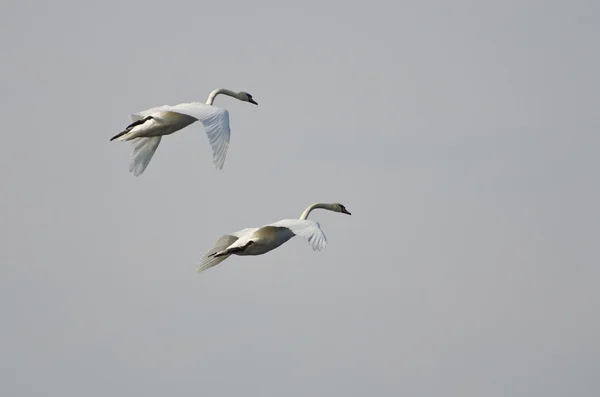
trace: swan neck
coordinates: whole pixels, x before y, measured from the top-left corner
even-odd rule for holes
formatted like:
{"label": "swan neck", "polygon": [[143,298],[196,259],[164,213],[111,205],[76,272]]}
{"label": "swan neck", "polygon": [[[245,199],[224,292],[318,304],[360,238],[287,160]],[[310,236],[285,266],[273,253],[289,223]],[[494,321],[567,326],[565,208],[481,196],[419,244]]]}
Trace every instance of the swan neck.
{"label": "swan neck", "polygon": [[237,93],[234,93],[234,92],[227,89],[220,88],[211,92],[206,102],[206,104],[211,105],[213,105],[216,96],[220,94],[231,96],[237,98]]}
{"label": "swan neck", "polygon": [[299,219],[302,220],[306,220],[311,211],[315,209],[329,209],[328,204],[322,203],[315,203],[306,208],[306,209],[301,215]]}

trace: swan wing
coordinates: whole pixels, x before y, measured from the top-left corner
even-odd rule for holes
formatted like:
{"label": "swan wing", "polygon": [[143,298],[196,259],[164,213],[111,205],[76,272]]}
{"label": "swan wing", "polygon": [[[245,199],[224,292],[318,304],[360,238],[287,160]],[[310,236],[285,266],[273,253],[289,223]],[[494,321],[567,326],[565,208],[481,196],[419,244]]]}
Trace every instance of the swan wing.
{"label": "swan wing", "polygon": [[166,105],[150,108],[130,115],[131,122],[135,122],[158,112],[166,111],[184,114],[195,118],[201,121],[208,137],[213,151],[213,163],[216,169],[222,169],[225,161],[230,139],[230,123],[229,112],[225,109],[199,102],[193,102],[174,105]]}
{"label": "swan wing", "polygon": [[199,102],[194,102],[190,103],[184,103],[172,106],[168,105],[153,108],[137,113],[138,116],[145,117],[157,112],[165,111],[184,114],[193,117],[202,122],[212,148],[213,154],[213,163],[216,169],[222,169],[225,161],[230,139],[230,125],[229,112],[225,109]]}
{"label": "swan wing", "polygon": [[161,136],[154,136],[156,137],[144,138],[137,138],[130,141],[133,143],[133,149],[130,156],[129,171],[134,173],[135,176],[139,176],[144,172],[157,149],[161,140]]}
{"label": "swan wing", "polygon": [[218,252],[226,249],[238,241],[240,238],[250,234],[257,230],[257,228],[247,228],[221,237],[216,241],[210,249],[204,256],[198,265],[197,269],[197,273],[204,271],[220,263],[229,257],[229,255],[222,256],[217,258],[209,256]]}
{"label": "swan wing", "polygon": [[315,251],[319,251],[325,248],[327,244],[326,236],[321,229],[319,224],[312,220],[285,219],[266,226],[281,227],[286,228],[296,235],[306,239]]}

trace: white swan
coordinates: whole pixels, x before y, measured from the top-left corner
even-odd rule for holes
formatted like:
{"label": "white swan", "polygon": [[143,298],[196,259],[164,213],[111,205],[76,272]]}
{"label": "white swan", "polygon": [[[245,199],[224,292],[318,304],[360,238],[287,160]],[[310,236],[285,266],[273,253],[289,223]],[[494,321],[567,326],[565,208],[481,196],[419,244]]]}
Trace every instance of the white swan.
{"label": "white swan", "polygon": [[213,150],[213,163],[216,169],[222,169],[226,156],[230,138],[230,131],[229,114],[227,110],[212,105],[216,95],[223,94],[236,98],[242,101],[258,105],[249,93],[243,92],[235,92],[225,89],[216,89],[210,93],[206,103],[195,102],[189,103],[184,103],[173,106],[168,105],[152,108],[130,115],[131,123],[125,130],[111,138],[110,141],[133,141],[134,147],[130,157],[130,172],[134,172],[135,177],[141,175],[145,170],[158,147],[162,136],[171,134],[199,120],[202,122]]}
{"label": "white swan", "polygon": [[351,215],[341,203],[316,203],[309,206],[302,214],[299,219],[286,219],[257,228],[248,228],[223,236],[218,240],[204,257],[196,269],[198,273],[208,269],[222,262],[232,254],[239,255],[259,255],[264,254],[278,247],[296,235],[306,238],[314,250],[322,250],[327,244],[326,238],[318,223],[307,219],[310,212],[315,209],[325,209]]}

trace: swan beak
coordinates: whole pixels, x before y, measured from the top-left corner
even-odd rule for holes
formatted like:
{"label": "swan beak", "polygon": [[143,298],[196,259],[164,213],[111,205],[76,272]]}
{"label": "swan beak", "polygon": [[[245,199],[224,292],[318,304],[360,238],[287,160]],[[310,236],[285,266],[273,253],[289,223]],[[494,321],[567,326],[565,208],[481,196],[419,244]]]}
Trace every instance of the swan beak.
{"label": "swan beak", "polygon": [[343,210],[342,208],[342,213],[349,215],[351,215],[351,213],[344,208]]}
{"label": "swan beak", "polygon": [[258,103],[251,98],[250,97],[249,102],[253,104],[258,105]]}

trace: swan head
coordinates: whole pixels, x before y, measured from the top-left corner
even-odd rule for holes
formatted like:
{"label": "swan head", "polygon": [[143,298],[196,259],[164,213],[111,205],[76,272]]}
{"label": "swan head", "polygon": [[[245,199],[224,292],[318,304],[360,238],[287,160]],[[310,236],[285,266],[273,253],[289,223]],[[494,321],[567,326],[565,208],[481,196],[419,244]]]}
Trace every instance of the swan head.
{"label": "swan head", "polygon": [[237,94],[237,98],[242,101],[251,103],[255,105],[257,105],[259,104],[255,101],[254,100],[251,94],[250,94],[246,92],[242,91]]}
{"label": "swan head", "polygon": [[335,212],[339,212],[344,214],[351,215],[351,214],[345,207],[345,206],[340,203],[334,203],[333,205],[333,209]]}

